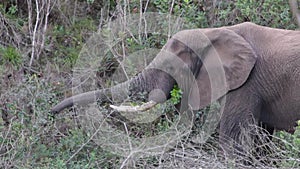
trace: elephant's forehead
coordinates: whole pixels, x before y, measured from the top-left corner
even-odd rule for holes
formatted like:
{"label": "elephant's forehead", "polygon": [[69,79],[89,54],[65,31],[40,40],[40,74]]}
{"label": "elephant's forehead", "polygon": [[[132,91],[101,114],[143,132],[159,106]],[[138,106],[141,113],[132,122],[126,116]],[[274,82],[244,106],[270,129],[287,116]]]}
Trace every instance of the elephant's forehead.
{"label": "elephant's forehead", "polygon": [[184,30],[179,32],[175,34],[172,38],[177,40],[181,42],[187,46],[191,49],[197,54],[200,54],[204,51],[202,50],[211,44],[211,43],[208,37],[200,30],[202,29],[193,29],[189,30]]}

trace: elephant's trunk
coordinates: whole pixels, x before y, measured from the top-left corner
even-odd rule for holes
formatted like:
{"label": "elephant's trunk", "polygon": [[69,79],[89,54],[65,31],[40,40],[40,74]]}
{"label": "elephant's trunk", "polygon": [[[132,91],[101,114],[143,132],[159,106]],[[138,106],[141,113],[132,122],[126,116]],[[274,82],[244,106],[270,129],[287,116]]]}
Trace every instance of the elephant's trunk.
{"label": "elephant's trunk", "polygon": [[51,111],[53,113],[58,113],[64,109],[70,107],[71,107],[76,104],[82,105],[94,102],[99,99],[100,100],[102,100],[110,93],[108,89],[104,89],[102,90],[97,90],[84,93],[73,96],[66,99],[61,102],[52,108]]}
{"label": "elephant's trunk", "polygon": [[[74,105],[83,105],[99,101],[101,102],[107,100],[112,97],[116,98],[119,100],[127,99],[123,96],[138,96],[142,93],[150,94],[148,95],[149,101],[153,101],[154,105],[150,104],[153,106],[157,103],[160,103],[164,101],[169,97],[170,92],[175,84],[175,80],[171,76],[164,72],[159,70],[153,69],[146,69],[141,73],[136,76],[130,80],[109,88],[87,92],[73,96],[64,100],[57,105],[52,108],[51,113],[58,113],[64,109],[70,107]],[[160,92],[151,92],[158,88]],[[149,106],[146,108],[149,109]]]}

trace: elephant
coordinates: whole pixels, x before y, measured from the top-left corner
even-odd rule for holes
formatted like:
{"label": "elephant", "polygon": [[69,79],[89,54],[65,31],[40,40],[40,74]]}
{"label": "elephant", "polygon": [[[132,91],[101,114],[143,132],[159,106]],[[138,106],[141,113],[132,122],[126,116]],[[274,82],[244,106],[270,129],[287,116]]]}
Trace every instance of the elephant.
{"label": "elephant", "polygon": [[300,40],[300,31],[279,29],[262,26],[249,22],[245,22],[235,25],[216,28],[190,29],[180,31],[176,33],[169,39],[155,58],[145,69],[131,79],[115,86],[99,90],[91,91],[67,98],[52,108],[52,113],[57,113],[76,104],[82,105],[98,101],[103,101],[107,96],[127,94],[133,96],[140,92],[148,93],[148,102],[138,107],[112,107],[120,111],[132,111],[149,109],[158,103],[162,103],[170,98],[170,92],[177,83],[183,90],[183,98],[189,102],[180,104],[180,109],[184,111],[190,107],[194,110],[202,109],[215,101],[225,98],[225,102],[222,106],[222,113],[219,124],[219,142],[225,153],[231,155],[241,151],[245,151],[241,135],[245,129],[250,131],[253,126],[262,126],[271,136],[275,130],[293,132],[296,123],[300,118]]}

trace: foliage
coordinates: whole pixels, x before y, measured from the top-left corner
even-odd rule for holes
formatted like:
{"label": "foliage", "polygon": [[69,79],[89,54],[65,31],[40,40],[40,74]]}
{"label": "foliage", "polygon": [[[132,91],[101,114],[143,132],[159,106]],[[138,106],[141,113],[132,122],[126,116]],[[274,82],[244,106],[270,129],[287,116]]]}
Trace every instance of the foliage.
{"label": "foliage", "polygon": [[171,13],[178,16],[185,18],[190,28],[209,27],[217,27],[227,25],[232,25],[246,21],[250,21],[261,25],[279,28],[291,29],[295,29],[296,25],[292,18],[290,10],[288,1],[282,0],[268,0],[264,1],[254,0],[248,0],[246,1],[242,0],[228,1],[229,0],[221,1],[215,1],[215,4],[213,4],[208,1],[194,1],[190,0],[174,1],[173,7],[171,0],[154,0],[153,3],[157,11],[163,13]]}
{"label": "foliage", "polygon": [[18,10],[16,5],[11,5],[13,6],[9,7],[8,14],[13,15],[15,15],[16,14]]}
{"label": "foliage", "polygon": [[91,34],[90,32],[96,31],[96,27],[93,20],[89,18],[83,18],[85,19],[75,20],[75,21],[72,25],[67,27],[62,25],[55,25],[53,29],[53,31],[51,35],[51,39],[46,40],[47,45],[53,45],[54,50],[50,52],[54,55],[52,55],[58,63],[63,63],[61,64],[68,67],[72,67],[76,62],[79,56],[80,51],[82,48],[82,46],[86,40]]}
{"label": "foliage", "polygon": [[168,0],[154,0],[153,3],[158,11],[162,13],[170,13],[176,16],[182,17],[186,20],[187,26],[187,27],[191,28],[208,27],[207,23],[206,12],[201,8],[197,2],[192,0],[174,1],[174,4],[172,4],[172,1]]}
{"label": "foliage", "polygon": [[251,21],[258,24],[268,26],[280,28],[293,29],[297,28],[295,27],[297,26],[293,23],[290,11],[288,2],[285,0],[273,0],[257,1],[253,0],[247,1],[241,0],[237,0],[236,4],[236,8],[240,11],[240,15],[236,17],[240,21]]}
{"label": "foliage", "polygon": [[88,5],[89,4],[93,4],[94,2],[94,0],[87,0]]}
{"label": "foliage", "polygon": [[179,85],[175,85],[173,89],[172,89],[170,93],[171,95],[171,99],[170,99],[173,104],[175,105],[179,103],[181,99],[182,95],[182,90],[177,86]]}
{"label": "foliage", "polygon": [[277,136],[281,139],[285,140],[287,142],[284,145],[286,150],[292,154],[298,154],[300,151],[300,121],[298,121],[298,126],[295,128],[295,132],[293,134],[282,131],[277,132],[276,135]]}
{"label": "foliage", "polygon": [[[54,119],[46,114],[51,107],[52,100],[56,95],[53,87],[38,78],[36,74],[31,76],[27,77],[26,82],[15,87],[6,92],[5,96],[11,100],[16,97],[20,99],[9,102],[5,106],[5,112],[1,112],[9,116],[7,126],[1,125],[0,152],[6,154],[0,156],[0,164],[1,168],[6,168],[11,165],[14,166],[21,166],[25,168],[30,168],[34,166],[38,168],[68,168],[68,166],[72,166],[76,168],[85,168],[114,167],[118,161],[118,157],[103,150],[92,142],[87,141],[90,139],[83,130],[78,128],[71,119],[59,116]],[[0,103],[5,98],[1,97]],[[75,150],[81,150],[77,154]],[[10,165],[10,161],[14,161],[14,163]]]}
{"label": "foliage", "polygon": [[[0,109],[2,116],[0,120],[0,168],[13,168],[18,167],[31,168],[116,168],[120,166],[123,159],[102,149],[92,141],[90,135],[85,132],[77,122],[78,117],[73,114],[69,115],[63,114],[52,117],[47,114],[50,109],[64,95],[68,96],[71,80],[68,78],[72,67],[76,62],[81,49],[90,36],[109,21],[126,14],[144,12],[168,13],[185,19],[187,28],[199,28],[226,26],[248,21],[267,26],[288,29],[295,29],[296,25],[292,18],[287,1],[283,0],[222,0],[211,1],[201,0],[162,0],[142,1],[138,0],[124,1],[106,1],[84,0],[77,1],[65,0],[57,0],[55,4],[52,4],[47,25],[43,22],[38,24],[43,29],[37,35],[43,34],[45,38],[44,48],[41,52],[41,57],[33,56],[35,63],[31,68],[27,68],[29,60],[28,51],[33,47],[40,47],[41,42],[33,46],[31,42],[37,14],[35,2],[47,2],[45,1],[4,1],[0,6],[0,68],[14,66],[18,71],[0,71],[1,78]],[[176,119],[172,109],[159,105],[161,118],[150,125],[132,126],[132,132],[135,137],[152,135],[167,130]],[[161,48],[166,42],[167,37],[154,33],[144,36],[137,42],[131,37],[124,39],[126,52],[131,53],[146,48]],[[285,140],[283,146],[285,151],[290,152],[289,156],[299,159],[300,135],[300,127],[297,127],[296,133],[292,134],[281,132],[275,133],[278,137]],[[196,113],[196,121],[195,128],[202,128],[201,124],[206,117],[209,110],[219,109],[219,105],[214,104]],[[171,93],[170,105],[175,105],[179,103],[183,92],[175,85]],[[161,164],[160,160],[149,159],[148,163]],[[116,62],[112,53],[107,62]],[[295,166],[292,162],[281,165],[285,167]],[[109,66],[101,66],[99,70],[112,68]],[[111,74],[107,74],[100,80],[104,80]],[[33,2],[32,7],[27,2]],[[21,78],[8,78],[17,76]],[[39,12],[43,13],[44,7]],[[24,68],[26,73],[21,73]],[[33,8],[30,14],[29,8]]]}

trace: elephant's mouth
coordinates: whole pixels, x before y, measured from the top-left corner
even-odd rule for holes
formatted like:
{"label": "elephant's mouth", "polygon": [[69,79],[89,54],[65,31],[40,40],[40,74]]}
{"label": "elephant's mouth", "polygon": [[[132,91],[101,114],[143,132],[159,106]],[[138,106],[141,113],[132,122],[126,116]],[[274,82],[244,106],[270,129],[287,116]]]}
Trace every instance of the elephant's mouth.
{"label": "elephant's mouth", "polygon": [[295,134],[294,133],[296,130],[296,126],[292,126],[294,127],[290,127],[289,129],[285,130],[287,132],[291,134]]}
{"label": "elephant's mouth", "polygon": [[291,134],[294,134],[298,125],[296,121],[294,124],[294,125],[289,127],[289,128],[283,130]]}

